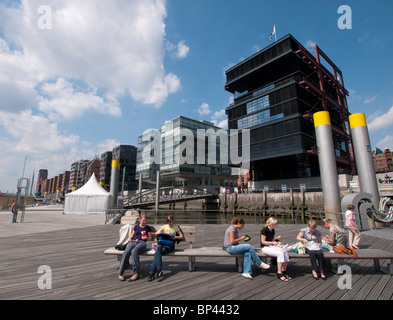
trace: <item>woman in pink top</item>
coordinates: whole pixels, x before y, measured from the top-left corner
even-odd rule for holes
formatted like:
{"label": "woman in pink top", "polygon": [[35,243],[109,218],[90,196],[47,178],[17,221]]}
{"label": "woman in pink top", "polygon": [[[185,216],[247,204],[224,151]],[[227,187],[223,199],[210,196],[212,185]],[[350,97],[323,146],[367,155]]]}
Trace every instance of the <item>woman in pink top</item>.
{"label": "woman in pink top", "polygon": [[353,205],[349,205],[348,204],[346,214],[345,212],[346,225],[348,229],[349,233],[349,245],[350,247],[354,247],[355,249],[359,249],[358,247],[361,236],[360,232],[357,225],[356,226],[355,217],[353,211],[354,207]]}

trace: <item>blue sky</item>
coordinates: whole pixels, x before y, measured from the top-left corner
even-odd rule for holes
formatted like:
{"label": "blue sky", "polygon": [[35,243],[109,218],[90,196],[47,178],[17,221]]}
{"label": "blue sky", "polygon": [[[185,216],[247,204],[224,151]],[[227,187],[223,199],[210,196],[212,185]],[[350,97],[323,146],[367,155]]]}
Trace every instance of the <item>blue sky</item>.
{"label": "blue sky", "polygon": [[[18,1],[0,0],[0,192],[15,191],[17,180],[22,174],[24,159],[28,156],[25,176],[29,177],[43,168],[49,169],[49,178],[70,169],[71,163],[79,159],[90,158],[112,148],[118,144],[137,144],[137,137],[149,128],[159,129],[162,123],[179,115],[211,121],[225,128],[226,118],[224,111],[232,97],[225,89],[225,70],[270,44],[269,36],[275,24],[278,39],[290,33],[308,49],[317,44],[343,72],[345,85],[351,94],[348,100],[350,113],[365,112],[368,123],[372,147],[393,148],[393,66],[391,59],[393,48],[393,4],[391,0],[369,1],[365,0],[349,1],[282,0],[274,1],[248,0],[200,0],[196,1],[166,0],[86,0],[82,1],[40,0]],[[341,30],[336,23],[342,14],[337,12],[340,5],[349,5],[352,11],[352,30]],[[47,21],[41,19],[51,12],[50,29]],[[44,3],[51,11],[37,11]]]}

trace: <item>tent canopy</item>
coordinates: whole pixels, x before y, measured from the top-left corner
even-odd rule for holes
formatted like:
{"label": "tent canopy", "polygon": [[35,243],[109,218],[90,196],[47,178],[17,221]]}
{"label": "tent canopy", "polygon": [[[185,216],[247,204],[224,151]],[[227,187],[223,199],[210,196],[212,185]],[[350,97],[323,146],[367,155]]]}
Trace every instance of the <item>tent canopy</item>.
{"label": "tent canopy", "polygon": [[110,193],[104,190],[97,180],[93,173],[88,182],[84,186],[77,190],[71,193],[65,195],[64,214],[94,214],[98,213],[103,214],[109,206],[109,201]]}

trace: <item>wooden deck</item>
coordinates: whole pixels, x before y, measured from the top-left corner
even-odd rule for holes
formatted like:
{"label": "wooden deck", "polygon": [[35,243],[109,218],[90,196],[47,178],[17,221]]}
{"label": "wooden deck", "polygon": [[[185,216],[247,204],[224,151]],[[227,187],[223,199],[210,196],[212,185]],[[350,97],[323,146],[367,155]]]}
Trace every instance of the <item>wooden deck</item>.
{"label": "wooden deck", "polygon": [[[393,300],[393,276],[374,271],[372,260],[347,260],[353,274],[352,281],[352,289],[341,290],[338,286],[339,275],[328,273],[328,279],[315,281],[311,276],[310,264],[308,260],[299,259],[289,262],[288,272],[294,278],[287,283],[279,281],[275,275],[275,266],[267,272],[262,272],[254,267],[252,280],[242,278],[235,268],[235,260],[226,259],[196,258],[196,272],[188,272],[188,262],[186,258],[164,257],[164,277],[151,282],[147,281],[149,269],[152,261],[152,257],[141,257],[141,279],[134,282],[121,282],[117,280],[118,261],[112,256],[104,256],[104,250],[116,244],[120,225],[103,225],[104,216],[66,216],[57,211],[42,212],[38,210],[26,213],[25,223],[11,224],[11,215],[6,212],[0,212],[0,300],[7,300],[176,300]],[[197,240],[194,247],[222,245],[226,225],[196,225]],[[361,240],[361,248],[376,248],[393,251],[393,239],[372,236],[364,234]],[[302,225],[279,225],[276,233],[284,236],[283,242],[293,243]],[[44,265],[50,266],[52,273],[52,289],[42,290],[38,287],[38,281],[42,274],[38,273],[38,268]],[[240,233],[252,236],[251,244],[258,247],[258,237],[259,225],[247,225]],[[132,270],[126,270],[126,278],[132,275]],[[325,234],[325,229],[319,228]],[[386,260],[382,265],[386,267]]]}

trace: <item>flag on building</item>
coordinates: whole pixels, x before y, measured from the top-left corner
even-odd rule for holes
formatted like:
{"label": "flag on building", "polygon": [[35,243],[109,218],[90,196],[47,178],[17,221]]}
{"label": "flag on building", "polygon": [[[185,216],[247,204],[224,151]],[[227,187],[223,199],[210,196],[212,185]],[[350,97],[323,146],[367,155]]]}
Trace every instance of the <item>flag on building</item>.
{"label": "flag on building", "polygon": [[[270,36],[269,35],[269,40],[272,40],[273,35],[276,35],[276,29],[274,24],[273,30]],[[276,37],[275,38],[276,40]]]}

